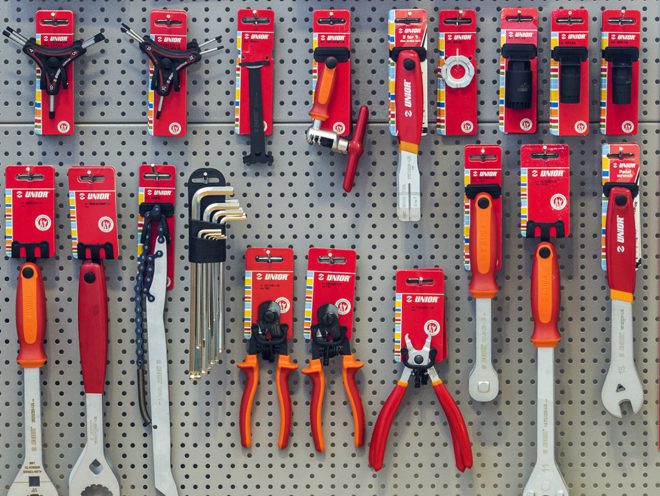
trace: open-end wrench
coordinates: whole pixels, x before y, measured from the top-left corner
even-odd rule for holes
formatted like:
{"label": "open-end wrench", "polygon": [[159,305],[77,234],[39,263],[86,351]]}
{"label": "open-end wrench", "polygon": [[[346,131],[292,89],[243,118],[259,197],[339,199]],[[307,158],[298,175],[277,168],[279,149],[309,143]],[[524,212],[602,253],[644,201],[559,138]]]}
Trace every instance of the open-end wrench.
{"label": "open-end wrench", "polygon": [[635,213],[632,190],[621,185],[610,188],[606,219],[606,268],[611,300],[611,361],[601,393],[602,401],[606,410],[615,417],[622,418],[621,404],[628,401],[635,414],[642,408],[644,396],[643,387],[634,363],[633,316],[632,308],[635,288],[636,264],[636,236]]}
{"label": "open-end wrench", "polygon": [[106,371],[108,328],[106,280],[103,264],[85,260],[81,267],[79,277],[78,325],[80,354],[86,405],[86,444],[69,477],[69,496],[80,496],[91,487],[101,487],[112,496],[120,496],[119,481],[105,455],[104,449],[103,416],[103,397]]}
{"label": "open-end wrench", "polygon": [[531,298],[534,329],[531,340],[538,351],[537,366],[537,458],[533,471],[524,488],[523,496],[569,496],[568,490],[555,460],[554,381],[554,350],[561,338],[558,328],[558,321],[560,306],[560,276],[556,250],[550,242],[543,241],[537,246],[533,262]]}
{"label": "open-end wrench", "polygon": [[43,467],[41,425],[40,370],[47,358],[43,346],[46,324],[46,308],[43,281],[40,269],[36,263],[26,262],[19,270],[16,305],[16,321],[20,348],[17,361],[23,369],[24,383],[24,397],[25,457],[22,465],[8,492],[8,496],[58,496],[57,491]]}

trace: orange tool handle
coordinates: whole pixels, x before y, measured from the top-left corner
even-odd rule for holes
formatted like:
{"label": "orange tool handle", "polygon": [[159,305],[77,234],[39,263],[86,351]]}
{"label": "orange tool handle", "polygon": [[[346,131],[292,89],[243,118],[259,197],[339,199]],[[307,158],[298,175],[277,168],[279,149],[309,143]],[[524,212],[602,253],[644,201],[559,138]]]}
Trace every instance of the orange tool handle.
{"label": "orange tool handle", "polygon": [[365,441],[365,416],[361,397],[355,380],[355,376],[358,370],[363,367],[363,362],[358,360],[352,355],[344,355],[342,361],[342,377],[344,386],[350,405],[354,421],[354,440],[356,449],[363,446]]}
{"label": "orange tool handle", "polygon": [[45,294],[42,275],[38,266],[34,263],[26,262],[20,267],[18,280],[16,302],[16,321],[18,337],[20,345],[17,361],[22,368],[39,368],[43,366],[47,359],[43,346],[46,324],[46,313]]}
{"label": "orange tool handle", "polygon": [[556,251],[553,245],[548,242],[541,242],[537,247],[534,257],[532,272],[532,289],[531,293],[532,313],[534,321],[534,329],[531,339],[535,347],[556,347],[561,338],[558,328],[558,318],[560,307],[560,278],[558,261]]}
{"label": "orange tool handle", "polygon": [[243,391],[240,409],[240,416],[239,421],[240,427],[241,443],[244,448],[251,448],[251,416],[253,403],[259,379],[259,368],[257,355],[252,354],[245,357],[244,361],[237,365],[244,373],[246,377],[246,381]]}
{"label": "orange tool handle", "polygon": [[443,382],[440,380],[433,384],[434,391],[447,418],[452,438],[456,465],[459,472],[464,472],[466,468],[471,468],[473,465],[473,458],[469,436],[465,422],[460,410]]}
{"label": "orange tool handle", "polygon": [[328,57],[319,68],[319,78],[315,87],[314,102],[313,106],[309,114],[313,119],[323,122],[329,118],[329,108],[337,77],[336,71],[339,63],[337,57]]}
{"label": "orange tool handle", "polygon": [[298,368],[297,364],[292,363],[290,355],[279,355],[276,371],[276,380],[280,411],[280,430],[278,438],[278,447],[282,449],[286,448],[288,444],[291,430],[292,412],[291,401],[288,380],[290,373]]}
{"label": "orange tool handle", "polygon": [[348,159],[343,182],[343,188],[346,192],[350,192],[353,187],[355,177],[359,162],[364,150],[363,142],[368,118],[368,107],[361,106],[358,113],[355,130],[353,136],[348,145]]}
{"label": "orange tool handle", "polygon": [[382,468],[387,442],[393,421],[407,389],[408,383],[398,382],[384,404],[377,418],[376,424],[372,435],[369,452],[369,464],[376,472]]}
{"label": "orange tool handle", "polygon": [[632,193],[627,187],[613,187],[610,191],[606,219],[606,235],[605,240],[607,277],[612,299],[632,302],[635,289],[636,277],[636,237],[635,212]]}
{"label": "orange tool handle", "polygon": [[469,287],[469,291],[474,298],[492,299],[496,296],[498,289],[495,277],[499,239],[499,226],[497,226],[492,196],[482,191],[472,200],[470,216],[470,263],[472,276]]}
{"label": "orange tool handle", "polygon": [[318,452],[323,452],[325,448],[322,430],[323,405],[325,388],[325,380],[323,368],[320,359],[311,359],[308,366],[300,371],[309,376],[312,382],[312,395],[310,409],[310,422],[315,448]]}

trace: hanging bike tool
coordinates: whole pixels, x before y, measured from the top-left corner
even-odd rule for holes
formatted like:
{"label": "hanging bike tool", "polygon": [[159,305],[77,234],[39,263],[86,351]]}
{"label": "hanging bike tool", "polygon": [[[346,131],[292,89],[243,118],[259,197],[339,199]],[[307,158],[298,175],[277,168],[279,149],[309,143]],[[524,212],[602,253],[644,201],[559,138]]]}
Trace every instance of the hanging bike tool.
{"label": "hanging bike tool", "polygon": [[390,87],[390,132],[399,139],[399,158],[397,174],[397,216],[399,220],[415,222],[421,220],[421,188],[418,161],[419,147],[422,135],[426,133],[428,127],[427,106],[428,101],[427,76],[427,18],[426,11],[419,9],[391,9],[389,15],[388,28],[390,35],[389,45]]}
{"label": "hanging bike tool", "polygon": [[331,358],[342,356],[342,379],[354,421],[354,443],[356,448],[363,446],[365,437],[365,417],[360,393],[355,380],[356,373],[364,365],[352,354],[351,345],[353,321],[356,265],[357,253],[352,250],[338,250],[318,248],[311,248],[308,253],[307,290],[305,301],[304,335],[306,342],[311,342],[312,356],[307,366],[300,371],[311,378],[312,386],[312,396],[310,406],[310,422],[315,448],[318,452],[326,451],[322,429],[325,376],[323,367],[329,365]]}
{"label": "hanging bike tool", "polygon": [[82,261],[79,274],[78,301],[78,332],[86,411],[86,444],[69,477],[69,496],[81,496],[93,486],[98,486],[112,496],[120,496],[120,488],[118,479],[111,464],[106,457],[104,447],[103,397],[105,384],[108,341],[108,319],[106,279],[103,260],[118,257],[118,249],[115,171],[111,166],[73,166],[68,171],[72,249],[74,258]]}
{"label": "hanging bike tool", "polygon": [[[138,193],[139,212],[138,223],[138,268],[135,287],[136,362],[137,370],[138,402],[144,425],[151,425],[153,446],[154,484],[157,490],[165,496],[177,496],[178,492],[171,469],[171,447],[168,374],[167,341],[164,318],[166,291],[173,286],[173,240],[176,172],[175,167],[170,165],[144,165],[139,166]],[[147,361],[149,376],[149,396],[151,413],[147,407],[147,394],[145,380],[145,331],[148,345]]]}
{"label": "hanging bike tool", "polygon": [[273,117],[273,79],[274,13],[271,9],[239,9],[237,16],[237,34],[236,39],[238,54],[236,61],[236,88],[235,125],[236,135],[250,135],[250,153],[243,156],[243,164],[263,163],[270,165],[273,161],[273,155],[266,151],[265,135],[272,135]]}
{"label": "hanging bike tool", "polygon": [[331,149],[336,152],[349,156],[344,174],[343,187],[344,191],[348,192],[352,190],[358,165],[364,149],[363,145],[369,111],[367,106],[360,106],[353,136],[349,139],[352,128],[352,108],[350,42],[350,10],[314,10],[313,97],[314,104],[309,113],[313,120],[312,125],[305,131],[308,144],[317,144]]}
{"label": "hanging bike tool", "polygon": [[68,10],[40,10],[35,13],[36,36],[28,39],[19,32],[9,27],[4,28],[3,35],[21,47],[23,52],[33,60],[37,67],[37,78],[35,102],[35,133],[41,135],[69,135],[73,133],[75,102],[73,62],[85,54],[88,48],[106,38],[100,33],[87,39],[74,41],[74,13]]}
{"label": "hanging bike tool", "polygon": [[615,417],[622,418],[621,404],[628,401],[634,414],[642,408],[644,400],[644,389],[635,365],[634,354],[633,304],[636,281],[636,271],[641,259],[639,188],[640,154],[639,145],[632,143],[619,144],[604,144],[602,148],[602,177],[603,187],[602,206],[604,230],[602,234],[602,267],[606,270],[611,302],[611,360],[602,390],[602,401],[606,410]]}
{"label": "hanging bike tool", "polygon": [[501,148],[497,145],[467,145],[464,151],[464,181],[465,185],[464,214],[464,255],[465,267],[471,274],[469,290],[476,303],[475,361],[469,377],[469,394],[474,400],[484,402],[494,400],[499,391],[499,382],[497,372],[492,363],[492,302],[498,291],[496,272],[501,269],[502,253],[502,202],[501,198],[502,180]]}
{"label": "hanging bike tool", "polygon": [[531,277],[531,304],[534,328],[531,340],[537,351],[537,438],[536,442],[537,454],[536,463],[523,491],[524,496],[542,495],[568,496],[569,492],[555,460],[555,440],[554,351],[561,338],[558,327],[558,321],[561,302],[559,265],[556,248],[551,242],[551,237],[564,237],[570,235],[570,175],[569,150],[566,144],[552,145],[522,145],[521,150],[521,230],[523,237],[541,239],[535,249]]}
{"label": "hanging bike tool", "polygon": [[40,371],[47,359],[43,344],[47,324],[45,291],[41,270],[36,261],[40,258],[48,259],[55,255],[55,190],[54,167],[48,165],[30,166],[8,165],[5,170],[6,191],[5,220],[6,255],[12,258],[24,258],[25,262],[19,267],[16,300],[16,325],[19,343],[18,363],[23,371],[24,392],[23,397],[25,437],[25,454],[19,471],[9,489],[8,496],[24,496],[28,495],[57,496],[58,492],[44,469],[42,450],[42,430],[40,382]]}
{"label": "hanging bike tool", "polygon": [[226,253],[227,227],[229,223],[247,219],[237,200],[226,199],[233,194],[233,188],[227,185],[224,177],[218,170],[211,168],[196,169],[189,178],[188,185],[189,217],[188,243],[191,278],[190,325],[190,361],[189,376],[194,382],[209,372],[212,366],[219,361],[219,356],[224,350],[224,265]]}
{"label": "hanging bike tool", "polygon": [[141,51],[148,57],[150,72],[148,114],[148,125],[150,134],[154,136],[181,136],[187,133],[187,68],[200,61],[205,56],[222,48],[218,46],[204,49],[210,45],[222,41],[220,36],[212,38],[200,44],[194,39],[187,41],[187,14],[185,10],[153,10],[150,15],[150,34],[143,37],[126,24],[121,23],[121,31],[138,43]]}
{"label": "hanging bike tool", "polygon": [[293,309],[294,259],[293,250],[288,248],[248,248],[246,252],[244,330],[244,336],[248,343],[248,353],[243,361],[237,365],[245,374],[246,380],[243,392],[240,411],[240,423],[241,443],[244,448],[251,448],[251,418],[252,408],[259,381],[259,359],[271,362],[277,361],[275,379],[280,411],[280,428],[278,438],[278,446],[281,450],[287,447],[290,435],[292,411],[288,382],[289,374],[298,368],[297,364],[293,363],[288,352],[288,343],[293,337]]}

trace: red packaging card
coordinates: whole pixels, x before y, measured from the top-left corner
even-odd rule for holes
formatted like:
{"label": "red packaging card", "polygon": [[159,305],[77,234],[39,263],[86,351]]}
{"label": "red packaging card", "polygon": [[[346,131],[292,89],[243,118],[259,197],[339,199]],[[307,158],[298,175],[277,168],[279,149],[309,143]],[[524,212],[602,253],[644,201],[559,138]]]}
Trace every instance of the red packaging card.
{"label": "red packaging card", "polygon": [[[537,125],[537,57],[538,35],[538,13],[536,8],[503,8],[501,15],[501,30],[500,39],[502,50],[500,58],[499,124],[500,132],[509,133],[535,134]],[[531,85],[527,82],[521,85],[531,96],[531,105],[520,108],[510,108],[511,102],[506,103],[506,74],[514,60],[519,60],[515,64],[520,67],[515,68],[516,72],[529,70],[531,74]]]}
{"label": "red packaging card", "polygon": [[482,191],[490,193],[493,199],[492,203],[500,236],[497,245],[497,253],[496,270],[500,270],[502,255],[501,231],[502,221],[502,200],[501,196],[502,180],[502,153],[500,145],[467,145],[464,149],[464,183],[466,191],[464,198],[464,265],[466,270],[471,271],[470,237],[471,213],[475,207],[475,195]]}
{"label": "red packaging card", "polygon": [[258,309],[261,304],[268,301],[275,301],[280,306],[280,324],[288,326],[287,339],[291,341],[293,334],[294,251],[289,248],[247,248],[245,256],[244,330],[244,339],[249,341],[252,331],[252,325],[258,322]]}
{"label": "red packaging card", "polygon": [[[148,97],[148,125],[149,133],[154,136],[184,136],[187,131],[187,72],[185,68],[180,74],[180,91],[172,90],[168,96],[164,98],[160,117],[156,119],[156,112],[161,98],[151,87],[154,69],[153,65],[149,62]],[[183,50],[187,49],[187,13],[183,10],[168,10],[152,10],[150,16],[150,37],[156,44],[172,49]]]}
{"label": "red packaging card", "polygon": [[[523,237],[540,237],[544,225],[550,225],[548,236],[560,237],[569,236],[570,232],[570,166],[569,147],[564,144],[553,144],[547,145],[536,144],[532,145],[523,145],[520,152],[521,158],[521,232]],[[534,233],[527,232],[534,227]]]}
{"label": "red packaging card", "polygon": [[249,69],[243,64],[258,62],[268,62],[260,69],[262,104],[265,134],[269,136],[272,132],[273,118],[273,72],[274,24],[274,12],[269,9],[239,9],[237,16],[237,34],[236,39],[238,54],[236,61],[236,89],[235,122],[236,132],[241,135],[250,135]]}
{"label": "red packaging card", "polygon": [[54,219],[55,221],[55,190],[54,167],[50,165],[8,165],[5,170],[5,253],[7,257],[27,258],[26,248],[19,245],[47,243],[47,251],[43,254],[40,249],[34,249],[35,257],[51,257],[55,256],[56,241]]}
{"label": "red packaging card", "polygon": [[[73,257],[78,258],[78,250],[79,244],[90,245],[110,245],[112,249],[112,257],[116,259],[119,255],[118,244],[115,169],[110,166],[73,166],[68,171],[69,197],[69,206]],[[100,250],[101,258],[110,258],[106,250]],[[89,258],[90,252],[86,249],[85,258]]]}
{"label": "red packaging card", "polygon": [[474,135],[477,131],[477,69],[476,46],[477,41],[476,26],[476,15],[474,10],[444,10],[440,12],[438,42],[439,49],[437,103],[437,134],[454,136],[467,135]]}
{"label": "red packaging card", "polygon": [[[352,121],[351,63],[350,56],[350,10],[315,10],[313,16],[313,48],[315,55],[318,49],[336,48],[345,53],[348,58],[337,65],[336,70],[334,88],[328,109],[330,117],[321,124],[321,129],[332,131],[341,136],[347,136],[351,133]],[[313,101],[317,83],[320,80],[326,65],[317,61],[315,56],[312,61]]]}
{"label": "red packaging card", "polygon": [[601,101],[600,126],[601,134],[608,135],[635,135],[638,131],[639,79],[639,62],[641,19],[640,12],[636,10],[604,10],[602,14],[601,53]]}
{"label": "red packaging card", "polygon": [[409,336],[412,346],[416,349],[422,349],[428,337],[431,336],[431,348],[436,350],[435,364],[441,362],[447,358],[447,338],[446,334],[444,302],[445,298],[444,285],[444,273],[441,268],[427,269],[399,270],[396,273],[395,325],[394,337],[395,341],[394,354],[395,362],[401,362],[401,348],[405,346],[405,336]]}
{"label": "red packaging card", "polygon": [[327,304],[334,304],[339,309],[339,325],[347,327],[346,337],[349,341],[352,337],[357,253],[353,250],[320,248],[310,248],[308,255],[308,267],[306,279],[306,287],[304,321],[304,334],[306,342],[311,340],[311,326],[317,324],[317,309],[321,306]]}
{"label": "red packaging card", "polygon": [[589,61],[588,57],[589,39],[589,13],[585,8],[578,9],[557,9],[552,12],[550,72],[550,133],[557,136],[585,135],[589,134]]}
{"label": "red packaging card", "polygon": [[388,75],[389,101],[389,123],[390,131],[393,136],[397,136],[396,121],[395,88],[396,84],[396,64],[391,55],[393,50],[401,48],[418,48],[424,54],[420,56],[424,97],[423,112],[423,134],[428,133],[428,83],[427,36],[427,29],[428,23],[426,11],[422,9],[390,9],[388,23],[388,48],[390,53]]}
{"label": "red packaging card", "polygon": [[[35,122],[35,135],[69,135],[73,133],[74,127],[75,98],[74,81],[74,62],[65,69],[68,83],[68,89],[62,85],[58,93],[55,97],[55,119],[49,117],[50,105],[49,95],[41,87],[40,81],[41,77],[41,70],[37,67],[36,71]],[[47,47],[65,47],[71,45],[74,41],[74,35],[75,29],[73,12],[68,10],[40,10],[35,13],[36,33],[36,44]]]}
{"label": "red packaging card", "polygon": [[[639,146],[635,143],[602,144],[602,183],[604,187],[608,183],[631,184],[636,189],[639,183],[640,161],[640,153]],[[635,212],[635,231],[636,235],[635,246],[637,265],[641,264],[641,220],[639,194],[635,194],[632,199]],[[601,254],[602,269],[606,271],[606,246],[605,242],[607,230],[607,215],[609,198],[603,194],[601,202],[602,206]]]}
{"label": "red packaging card", "polygon": [[[176,202],[176,168],[172,165],[141,164],[139,168],[138,191],[138,206],[151,203],[170,204],[173,212]],[[168,244],[167,255],[167,289],[171,290],[174,286],[174,249],[175,243]],[[144,219],[139,210],[137,218],[138,224],[137,247],[137,255],[141,256],[143,247],[140,239],[144,223]],[[175,218],[174,214],[166,219],[171,240],[175,240]],[[153,223],[152,228],[151,245],[155,246],[158,227],[157,223]]]}

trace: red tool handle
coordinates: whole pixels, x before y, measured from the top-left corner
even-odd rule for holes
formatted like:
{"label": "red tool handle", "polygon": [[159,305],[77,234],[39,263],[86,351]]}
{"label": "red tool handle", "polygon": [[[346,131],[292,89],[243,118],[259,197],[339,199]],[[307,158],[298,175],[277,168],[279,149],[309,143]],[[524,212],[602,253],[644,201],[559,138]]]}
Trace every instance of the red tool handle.
{"label": "red tool handle", "polygon": [[103,265],[86,260],[81,266],[79,277],[78,308],[78,327],[81,364],[84,386],[84,393],[89,394],[103,394],[105,382],[108,332],[107,297],[105,274]]}
{"label": "red tool handle", "polygon": [[553,245],[548,242],[541,242],[537,247],[534,258],[532,270],[532,289],[531,293],[532,311],[534,322],[534,329],[531,340],[536,347],[556,347],[561,337],[557,325],[560,306],[560,278],[558,261],[556,251]]}
{"label": "red tool handle", "polygon": [[243,361],[237,365],[245,374],[246,380],[243,392],[240,408],[240,416],[239,421],[240,427],[241,443],[244,448],[250,448],[251,444],[251,415],[254,397],[256,392],[259,379],[259,368],[257,355],[247,355]]}
{"label": "red tool handle", "polygon": [[342,377],[344,386],[350,405],[354,422],[354,439],[355,447],[358,448],[364,445],[365,437],[365,416],[361,397],[355,380],[355,376],[358,370],[363,367],[363,362],[358,360],[352,355],[344,355],[342,361]]}
{"label": "red tool handle", "polygon": [[301,370],[302,373],[309,376],[312,382],[312,395],[310,409],[310,422],[315,448],[318,452],[323,452],[325,448],[322,430],[323,405],[325,388],[325,380],[323,368],[320,359],[310,359],[308,367]]}
{"label": "red tool handle", "polygon": [[18,337],[20,345],[17,361],[22,368],[39,368],[43,366],[47,359],[43,346],[46,324],[46,313],[45,294],[42,275],[38,265],[28,262],[22,265],[19,272],[16,301],[16,321]]}
{"label": "red tool handle", "polygon": [[610,191],[606,217],[606,235],[605,239],[606,251],[606,265],[608,282],[611,292],[611,298],[615,299],[632,302],[635,289],[636,267],[636,235],[635,216],[632,192],[626,187],[613,187]]}
{"label": "red tool handle", "polygon": [[474,298],[492,299],[496,296],[498,289],[495,277],[499,239],[499,226],[497,226],[493,199],[490,194],[483,192],[476,195],[471,204],[470,221],[470,263],[472,276],[469,287],[469,291]]}
{"label": "red tool handle", "polygon": [[396,128],[401,148],[416,154],[421,139],[423,124],[423,110],[424,100],[422,75],[420,58],[417,52],[413,50],[403,50],[398,55],[396,63],[395,98],[396,120]]}
{"label": "red tool handle", "polygon": [[359,161],[363,153],[364,149],[363,145],[368,117],[368,107],[362,105],[359,110],[355,130],[353,136],[348,145],[348,159],[344,177],[343,188],[346,192],[350,192],[353,188],[355,175],[359,164]]}
{"label": "red tool handle", "polygon": [[276,380],[280,411],[280,430],[278,438],[278,447],[282,449],[286,448],[288,444],[291,430],[292,413],[291,402],[288,380],[290,373],[298,368],[297,364],[292,363],[290,355],[279,355],[276,371]]}
{"label": "red tool handle", "polygon": [[329,57],[318,67],[319,77],[315,88],[314,103],[309,115],[315,120],[323,122],[329,118],[329,108],[337,77],[336,73],[339,62],[336,57]]}
{"label": "red tool handle", "polygon": [[393,421],[407,389],[408,383],[398,382],[384,404],[378,416],[371,440],[369,452],[369,464],[375,471],[379,471],[382,467],[388,438]]}
{"label": "red tool handle", "polygon": [[471,468],[473,464],[473,458],[470,440],[466,425],[463,417],[453,398],[442,381],[439,380],[433,383],[434,390],[448,421],[452,438],[454,450],[456,466],[460,472],[464,472],[466,468]]}

